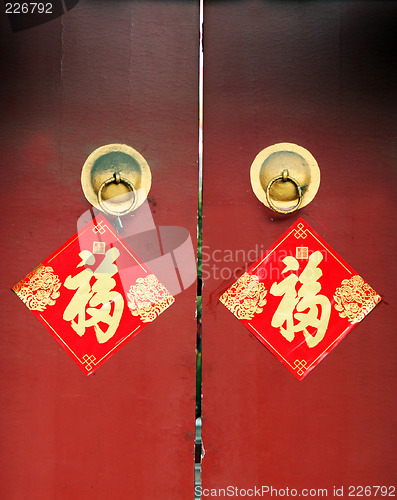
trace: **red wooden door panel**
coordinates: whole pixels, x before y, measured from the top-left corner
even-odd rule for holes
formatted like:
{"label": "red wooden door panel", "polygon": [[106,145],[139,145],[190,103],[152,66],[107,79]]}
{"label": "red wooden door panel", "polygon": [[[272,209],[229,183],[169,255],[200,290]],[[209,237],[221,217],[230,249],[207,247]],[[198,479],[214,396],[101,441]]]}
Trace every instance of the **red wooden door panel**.
{"label": "red wooden door panel", "polygon": [[92,151],[107,143],[124,143],[132,146],[145,157],[152,171],[152,188],[149,195],[152,214],[157,225],[186,227],[195,241],[197,218],[197,95],[198,7],[194,2],[105,2],[82,0],[63,17],[26,30],[12,32],[3,8],[0,16],[2,113],[0,127],[3,181],[2,254],[1,416],[1,499],[141,499],[170,498],[183,500],[192,496],[194,477],[195,355],[195,284],[176,296],[175,304],[89,377],[85,377],[10,288],[77,231],[77,219],[90,207],[82,194],[80,178],[83,163]]}
{"label": "red wooden door panel", "polygon": [[[396,485],[396,361],[395,291],[396,127],[396,49],[397,5],[393,2],[293,2],[254,1],[250,2],[205,2],[204,116],[203,321],[203,442],[206,454],[203,460],[203,491],[208,495],[211,488],[274,486],[286,495],[286,488],[307,489],[326,488],[330,497],[334,487],[347,486]],[[304,218],[384,299],[301,383],[218,301],[220,295],[299,217]],[[251,189],[249,171],[256,154],[269,145],[288,141],[307,148],[318,161],[322,177],[319,191],[313,202],[295,214],[281,217],[260,204]]]}

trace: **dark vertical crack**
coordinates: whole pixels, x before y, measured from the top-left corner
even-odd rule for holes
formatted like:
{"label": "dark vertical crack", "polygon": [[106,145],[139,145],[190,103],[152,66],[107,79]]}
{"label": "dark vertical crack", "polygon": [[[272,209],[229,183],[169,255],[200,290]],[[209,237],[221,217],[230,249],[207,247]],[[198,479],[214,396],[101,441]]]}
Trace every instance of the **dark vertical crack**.
{"label": "dark vertical crack", "polygon": [[204,23],[203,14],[203,0],[199,0],[199,65],[198,69],[199,83],[199,112],[198,135],[198,212],[197,235],[198,240],[197,263],[197,308],[196,312],[197,318],[196,368],[196,427],[195,450],[195,498],[201,498],[196,493],[201,488],[201,466],[203,454],[203,449],[201,436],[202,386],[202,330],[201,326],[202,314],[202,292],[203,288],[202,273],[202,187],[203,161],[203,61],[204,57],[203,48],[203,27]]}

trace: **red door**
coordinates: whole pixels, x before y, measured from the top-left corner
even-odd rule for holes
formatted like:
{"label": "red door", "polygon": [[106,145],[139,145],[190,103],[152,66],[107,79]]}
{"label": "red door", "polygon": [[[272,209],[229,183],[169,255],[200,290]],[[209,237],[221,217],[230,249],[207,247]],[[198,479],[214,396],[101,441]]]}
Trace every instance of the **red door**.
{"label": "red door", "polygon": [[[396,41],[397,5],[393,2],[292,2],[255,1],[251,2],[205,2],[205,52],[203,273],[204,283],[203,312],[203,498],[222,494],[221,488],[237,497],[262,492],[264,497],[288,495],[327,496],[343,495],[395,496],[396,470],[396,402],[395,251],[396,167]],[[300,216],[384,298],[382,302],[302,381],[298,381],[219,301],[220,295],[291,226]],[[266,208],[256,198],[250,186],[250,165],[263,148],[281,142],[295,143],[309,150],[318,162],[322,177],[319,192],[311,203],[292,215],[279,215]]]}
{"label": "red door", "polygon": [[88,378],[84,375],[12,291],[11,287],[77,232],[77,219],[91,207],[83,196],[80,180],[82,166],[90,153],[104,144],[125,143],[143,154],[152,171],[152,186],[148,200],[156,226],[177,226],[188,231],[195,242],[197,219],[197,96],[198,6],[193,3],[99,2],[82,0],[64,15],[28,29],[12,30],[3,7],[1,15],[1,88],[2,108],[0,130],[3,179],[3,233],[1,369],[1,498],[9,500],[32,499],[147,499],[164,498],[184,500],[192,496],[194,480],[194,434],[195,400],[196,290],[194,284],[185,282],[185,292],[178,294],[173,305]]}

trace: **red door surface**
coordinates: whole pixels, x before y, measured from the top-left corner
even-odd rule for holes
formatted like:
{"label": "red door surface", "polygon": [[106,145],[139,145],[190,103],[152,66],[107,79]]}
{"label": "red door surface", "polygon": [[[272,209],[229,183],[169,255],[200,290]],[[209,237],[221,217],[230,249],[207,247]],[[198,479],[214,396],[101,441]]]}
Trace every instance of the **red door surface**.
{"label": "red door surface", "polygon": [[[331,2],[255,1],[247,2],[205,2],[204,104],[203,305],[203,472],[202,497],[227,496],[326,496],[392,496],[396,494],[396,322],[395,261],[396,166],[397,10],[396,2]],[[218,301],[221,294],[301,216],[307,223],[384,298],[380,304],[303,380],[299,381]],[[295,143],[311,151],[321,170],[321,186],[313,202],[292,215],[279,215],[264,207],[255,196],[250,186],[250,165],[263,148],[281,142]]]}
{"label": "red door surface", "polygon": [[195,407],[196,286],[187,278],[173,305],[87,378],[10,288],[77,232],[78,218],[90,208],[82,192],[80,180],[82,166],[90,153],[102,145],[117,143],[130,145],[144,156],[153,174],[149,203],[155,225],[180,227],[196,241],[197,209],[197,100],[198,6],[193,2],[108,2],[81,0],[62,16],[37,25],[32,17],[26,26],[18,13],[14,15],[12,29],[3,4],[0,17],[1,61],[1,109],[0,140],[2,152],[2,247],[1,422],[1,498],[5,500],[36,499],[181,499],[191,498],[194,484],[194,429]]}

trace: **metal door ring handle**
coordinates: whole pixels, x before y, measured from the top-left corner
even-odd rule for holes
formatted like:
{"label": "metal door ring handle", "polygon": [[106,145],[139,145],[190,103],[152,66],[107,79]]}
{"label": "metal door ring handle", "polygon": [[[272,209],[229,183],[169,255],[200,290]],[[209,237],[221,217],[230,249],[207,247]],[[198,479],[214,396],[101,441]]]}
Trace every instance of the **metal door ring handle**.
{"label": "metal door ring handle", "polygon": [[[110,215],[115,215],[117,216],[124,215],[132,211],[135,206],[137,201],[137,197],[136,190],[134,186],[127,178],[123,177],[118,173],[114,173],[113,176],[103,182],[99,188],[97,195],[99,204],[102,210],[106,213]],[[109,204],[106,206],[106,200],[103,200],[102,193],[104,188],[113,183],[117,184],[121,183],[127,186],[130,190],[133,195],[132,202],[129,207],[121,211],[109,208]]]}
{"label": "metal door ring handle", "polygon": [[[300,207],[302,200],[304,188],[300,186],[294,178],[290,176],[288,170],[284,169],[280,175],[273,178],[269,183],[266,190],[266,198],[269,205],[275,212],[283,214],[287,214],[291,213],[295,211]],[[282,209],[276,206],[272,200],[271,201],[270,192],[271,188],[275,182],[279,181],[280,179],[284,182],[290,181],[294,184],[298,195],[298,200],[295,205],[288,209]]]}

